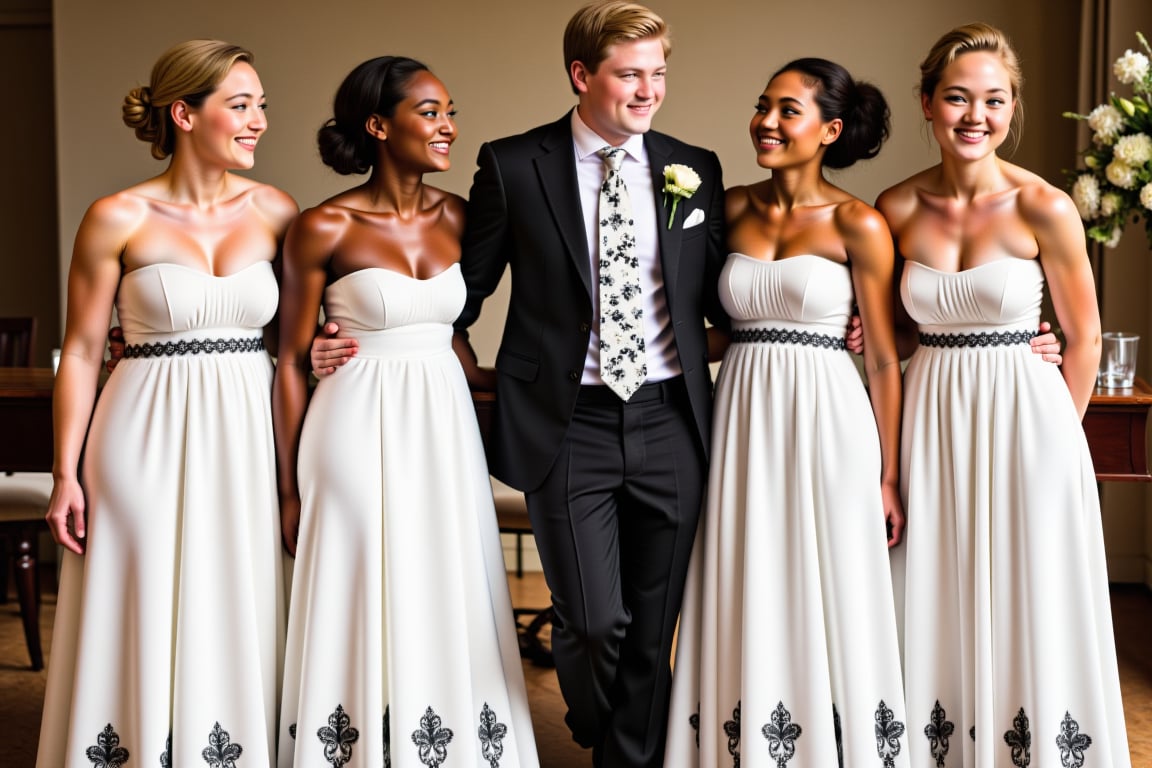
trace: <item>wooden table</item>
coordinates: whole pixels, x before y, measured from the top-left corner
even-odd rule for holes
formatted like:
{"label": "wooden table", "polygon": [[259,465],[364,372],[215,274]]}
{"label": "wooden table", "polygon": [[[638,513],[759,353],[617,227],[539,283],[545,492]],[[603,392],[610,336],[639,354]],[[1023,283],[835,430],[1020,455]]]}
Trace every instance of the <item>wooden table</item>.
{"label": "wooden table", "polygon": [[54,379],[52,368],[0,368],[0,472],[51,472],[53,456],[52,418],[52,395]]}
{"label": "wooden table", "polygon": [[1113,389],[1095,388],[1083,424],[1095,467],[1098,481],[1150,482],[1152,478],[1148,466],[1146,444],[1147,419],[1152,403],[1152,387],[1141,378],[1136,378],[1133,388]]}
{"label": "wooden table", "polygon": [[[1099,481],[1152,481],[1148,466],[1145,438],[1149,412],[1152,407],[1152,386],[1138,377],[1133,388],[1127,389],[1096,389],[1083,422]],[[51,404],[54,379],[51,368],[0,368],[0,472],[23,471],[50,472],[52,461],[52,425]],[[474,393],[482,433],[486,438],[494,400],[492,393]]]}

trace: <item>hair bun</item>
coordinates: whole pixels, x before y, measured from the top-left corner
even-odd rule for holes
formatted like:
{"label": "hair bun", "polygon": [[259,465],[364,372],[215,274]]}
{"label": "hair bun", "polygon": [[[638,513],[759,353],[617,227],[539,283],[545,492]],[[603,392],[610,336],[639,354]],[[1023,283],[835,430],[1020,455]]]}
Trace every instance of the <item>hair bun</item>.
{"label": "hair bun", "polygon": [[122,111],[122,117],[125,124],[134,130],[135,134],[140,140],[151,143],[159,136],[159,128],[156,118],[156,110],[152,103],[152,92],[148,86],[140,86],[130,90],[123,102]]}

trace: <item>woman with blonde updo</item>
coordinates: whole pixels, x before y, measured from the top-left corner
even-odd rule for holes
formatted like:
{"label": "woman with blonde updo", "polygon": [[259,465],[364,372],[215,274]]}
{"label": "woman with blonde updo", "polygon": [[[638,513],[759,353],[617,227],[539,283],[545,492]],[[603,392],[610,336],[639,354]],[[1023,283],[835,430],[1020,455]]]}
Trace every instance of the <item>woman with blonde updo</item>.
{"label": "woman with blonde updo", "polygon": [[[286,193],[232,173],[252,168],[255,147],[267,127],[263,89],[247,50],[218,41],[197,39],[174,46],[156,62],[149,85],[131,90],[124,103],[124,121],[159,159],[172,158],[162,174],[94,202],[77,230],[69,276],[66,328],[54,397],[55,427],[54,487],[47,521],[65,553],[38,760],[38,766],[229,764],[269,766],[273,760],[285,617],[270,405],[272,366],[262,337],[276,310],[278,293],[273,264],[297,206]],[[124,331],[126,351],[93,408],[113,305]]]}
{"label": "woman with blonde updo", "polygon": [[[1022,78],[1016,54],[1002,31],[978,22],[956,28],[939,39],[921,65],[920,105],[940,151],[940,162],[885,191],[877,201],[905,261],[900,283],[902,305],[897,316],[919,343],[906,369],[901,478],[907,521],[905,609],[905,679],[911,766],[1018,767],[1130,765],[1118,679],[1096,481],[1081,422],[1091,395],[1100,352],[1100,323],[1081,221],[1070,197],[1038,176],[997,156],[1018,119]],[[1046,285],[1066,341],[1061,368],[1047,364],[1029,350]]]}

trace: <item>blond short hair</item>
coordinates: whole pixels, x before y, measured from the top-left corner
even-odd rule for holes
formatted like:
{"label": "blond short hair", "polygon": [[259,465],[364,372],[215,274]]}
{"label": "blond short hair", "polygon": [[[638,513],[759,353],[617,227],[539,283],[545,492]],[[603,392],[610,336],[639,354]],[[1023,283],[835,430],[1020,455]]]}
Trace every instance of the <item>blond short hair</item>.
{"label": "blond short hair", "polygon": [[[616,44],[654,39],[660,39],[665,57],[671,54],[671,42],[667,25],[661,17],[651,10],[641,5],[623,0],[609,0],[588,4],[580,9],[570,20],[565,30],[563,44],[566,71],[570,74],[572,63],[581,61],[593,74],[608,56],[610,48]],[[573,83],[573,91],[577,92]]]}
{"label": "blond short hair", "polygon": [[151,144],[151,154],[157,159],[163,159],[171,155],[175,147],[175,132],[169,109],[174,102],[183,101],[192,107],[198,107],[214,91],[236,63],[241,61],[251,64],[254,58],[251,52],[241,47],[217,40],[191,40],[173,46],[160,56],[153,68],[149,85],[133,88],[124,99],[122,110],[124,123],[132,128],[139,139]]}

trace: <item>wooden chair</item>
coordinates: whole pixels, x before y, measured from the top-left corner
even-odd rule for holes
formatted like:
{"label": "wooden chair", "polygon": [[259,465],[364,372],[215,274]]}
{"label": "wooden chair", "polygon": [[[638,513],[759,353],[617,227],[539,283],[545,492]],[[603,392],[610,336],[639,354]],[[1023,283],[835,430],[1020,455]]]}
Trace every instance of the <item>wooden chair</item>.
{"label": "wooden chair", "polygon": [[[33,671],[43,669],[43,662],[39,626],[40,591],[37,556],[39,534],[47,530],[44,521],[51,490],[51,476],[46,473],[0,473],[0,602],[6,602],[8,593],[9,560],[14,564],[18,597],[27,646]],[[36,323],[33,317],[0,318],[0,367],[31,367]]]}
{"label": "wooden chair", "polygon": [[19,473],[12,475],[0,475],[0,538],[6,550],[11,550],[12,557],[5,551],[3,587],[5,599],[7,594],[8,559],[13,561],[20,612],[32,670],[37,671],[44,667],[39,624],[40,602],[40,583],[37,554],[40,534],[46,531],[45,517],[52,488],[52,479],[49,473]]}
{"label": "wooden chair", "polygon": [[[493,496],[499,532],[515,535],[516,561],[516,578],[523,578],[523,536],[533,534],[523,494],[492,477]],[[555,666],[552,654],[543,644],[539,636],[540,631],[553,620],[553,608],[549,606],[545,608],[513,608],[513,614],[517,626],[521,656],[530,660],[537,666],[546,667]],[[521,618],[532,617],[526,624]]]}

